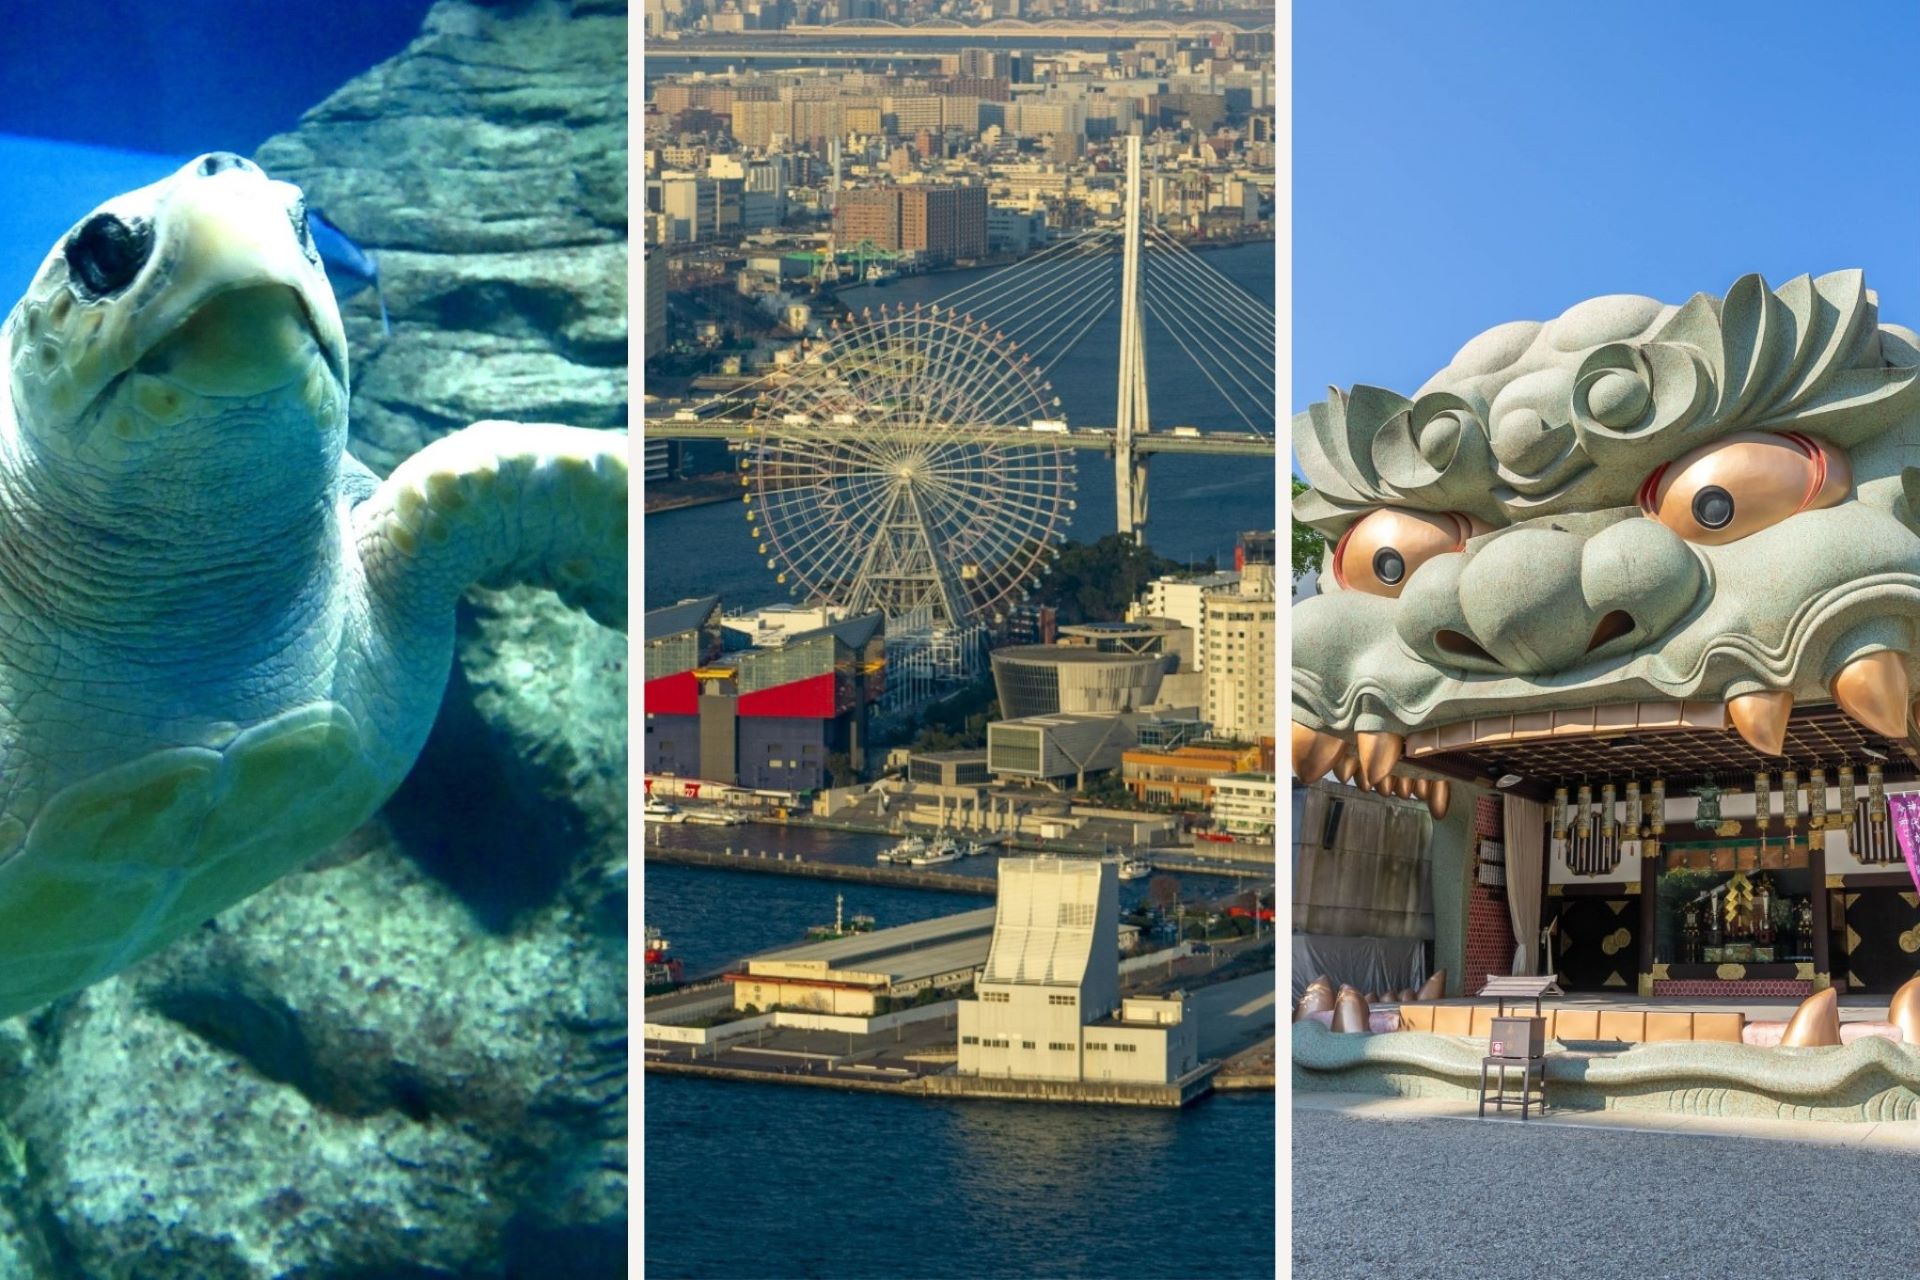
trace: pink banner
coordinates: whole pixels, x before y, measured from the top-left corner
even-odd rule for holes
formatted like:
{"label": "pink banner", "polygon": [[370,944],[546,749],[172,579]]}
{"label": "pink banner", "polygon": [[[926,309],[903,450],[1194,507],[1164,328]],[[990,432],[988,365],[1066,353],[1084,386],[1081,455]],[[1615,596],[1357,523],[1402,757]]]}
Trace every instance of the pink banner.
{"label": "pink banner", "polygon": [[1916,889],[1920,891],[1920,793],[1905,793],[1888,796],[1890,816],[1894,832]]}

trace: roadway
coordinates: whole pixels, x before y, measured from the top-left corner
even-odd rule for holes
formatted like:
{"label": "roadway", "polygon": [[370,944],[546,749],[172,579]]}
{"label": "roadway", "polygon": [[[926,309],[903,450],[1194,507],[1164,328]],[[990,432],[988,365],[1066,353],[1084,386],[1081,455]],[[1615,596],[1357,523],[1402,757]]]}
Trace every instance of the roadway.
{"label": "roadway", "polygon": [[654,40],[657,57],[679,56],[685,47],[714,50],[730,44],[740,48],[764,49],[781,41],[813,41],[843,39],[890,39],[978,41],[985,39],[1071,39],[1085,37],[1110,40],[1130,40],[1268,33],[1274,30],[1271,23],[1247,26],[1218,18],[1051,19],[1038,22],[1008,17],[970,25],[949,19],[929,19],[909,25],[886,20],[844,20],[827,24],[791,24],[776,32],[748,32]]}
{"label": "roadway", "polygon": [[[1107,427],[1080,427],[1061,432],[1044,432],[1016,426],[954,427],[946,425],[889,422],[884,431],[889,440],[954,441],[1007,446],[1055,444],[1062,447],[1112,453],[1115,447],[1114,429]],[[1246,432],[1200,430],[1192,427],[1169,427],[1136,434],[1132,444],[1137,454],[1172,454],[1275,457],[1275,439]],[[670,418],[650,417],[643,422],[643,435],[649,439],[745,441],[761,434],[775,434],[770,428],[735,420],[711,419],[694,422],[675,421]],[[808,438],[831,439],[830,433],[807,427]]]}
{"label": "roadway", "polygon": [[1263,1039],[1274,1036],[1277,1016],[1276,972],[1270,969],[1189,992],[1191,1011],[1199,1025],[1199,1052],[1202,1059],[1226,1058]]}

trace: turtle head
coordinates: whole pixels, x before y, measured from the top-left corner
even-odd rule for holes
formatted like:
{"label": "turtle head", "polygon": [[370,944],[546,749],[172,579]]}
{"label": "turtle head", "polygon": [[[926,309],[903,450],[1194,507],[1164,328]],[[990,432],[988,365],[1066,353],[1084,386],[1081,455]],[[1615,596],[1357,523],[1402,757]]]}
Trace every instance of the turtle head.
{"label": "turtle head", "polygon": [[124,493],[191,473],[198,487],[260,473],[263,466],[288,472],[314,468],[329,476],[345,444],[347,361],[341,320],[308,226],[303,193],[232,153],[210,153],[151,185],[110,200],[79,221],[51,250],[4,331],[22,442],[41,464]]}

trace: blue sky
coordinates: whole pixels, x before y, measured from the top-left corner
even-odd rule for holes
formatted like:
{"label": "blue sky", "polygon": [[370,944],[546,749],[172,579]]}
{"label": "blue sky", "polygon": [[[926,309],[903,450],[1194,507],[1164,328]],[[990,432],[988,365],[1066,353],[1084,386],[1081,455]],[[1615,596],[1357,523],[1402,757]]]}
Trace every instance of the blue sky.
{"label": "blue sky", "polygon": [[1304,3],[1294,8],[1293,411],[1324,397],[1327,384],[1373,383],[1409,394],[1473,335],[1505,320],[1549,318],[1590,295],[1635,291],[1677,302],[1756,270],[1776,284],[1801,273],[1863,267],[1889,321],[1920,325],[1920,5],[1815,3],[1434,4],[1395,0],[1384,4]]}

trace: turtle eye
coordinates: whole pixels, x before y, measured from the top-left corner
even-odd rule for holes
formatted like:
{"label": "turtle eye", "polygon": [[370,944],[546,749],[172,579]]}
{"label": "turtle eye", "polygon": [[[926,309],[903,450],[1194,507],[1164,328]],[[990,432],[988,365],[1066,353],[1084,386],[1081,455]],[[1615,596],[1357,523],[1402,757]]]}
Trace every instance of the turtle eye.
{"label": "turtle eye", "polygon": [[1345,588],[1397,598],[1411,574],[1434,556],[1463,549],[1466,539],[1485,530],[1470,518],[1456,513],[1429,513],[1396,508],[1382,508],[1372,512],[1348,529],[1337,544],[1334,557],[1335,578]]}
{"label": "turtle eye", "polygon": [[71,276],[90,297],[99,298],[119,292],[135,279],[151,253],[153,241],[152,225],[144,219],[124,220],[110,213],[99,213],[89,218],[67,241],[65,255]]}
{"label": "turtle eye", "polygon": [[1800,433],[1740,433],[1692,452],[1656,470],[1643,485],[1640,500],[1643,511],[1688,541],[1703,545],[1725,545],[1775,524],[1801,511],[1830,506],[1844,499],[1851,485],[1849,463],[1844,453]]}

